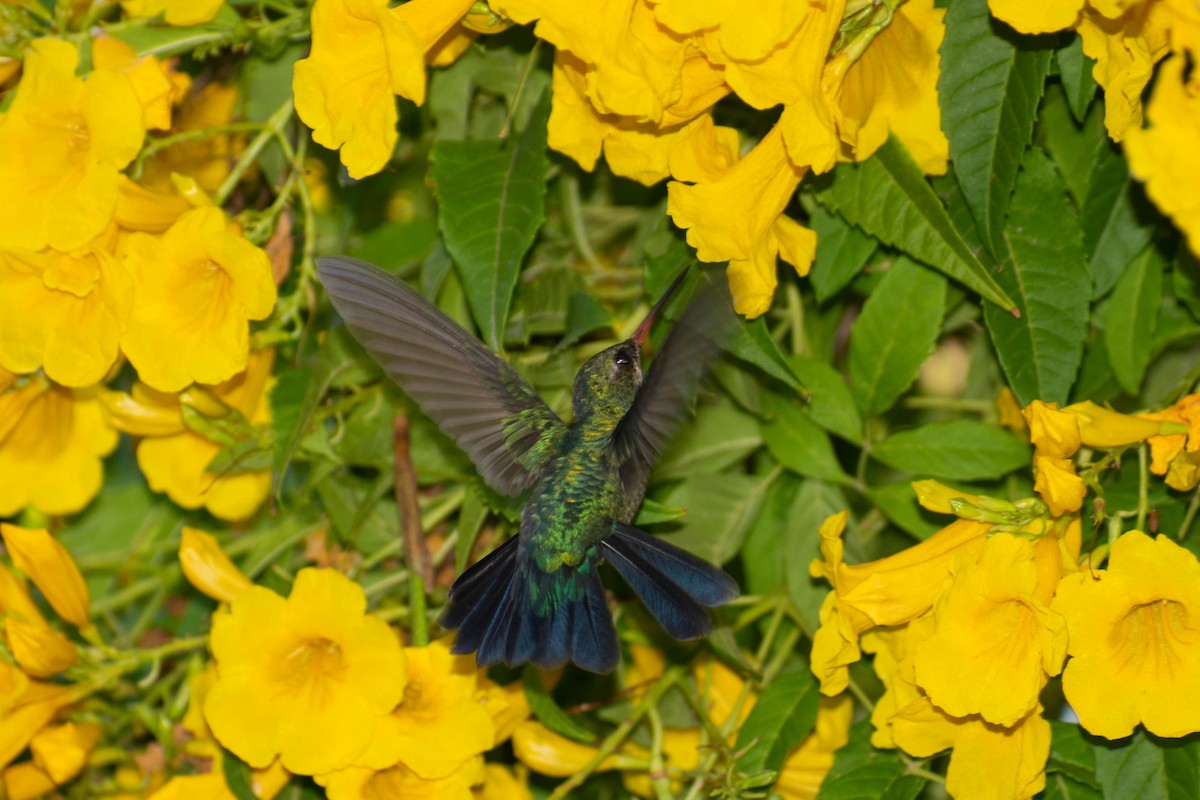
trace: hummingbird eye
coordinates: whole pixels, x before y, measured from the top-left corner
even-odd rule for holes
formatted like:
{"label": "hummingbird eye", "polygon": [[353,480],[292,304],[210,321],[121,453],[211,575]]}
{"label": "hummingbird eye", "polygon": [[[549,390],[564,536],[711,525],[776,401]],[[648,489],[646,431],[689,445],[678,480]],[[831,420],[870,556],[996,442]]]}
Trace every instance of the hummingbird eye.
{"label": "hummingbird eye", "polygon": [[614,359],[614,363],[622,366],[629,365],[630,361],[629,357],[623,354],[617,354]]}

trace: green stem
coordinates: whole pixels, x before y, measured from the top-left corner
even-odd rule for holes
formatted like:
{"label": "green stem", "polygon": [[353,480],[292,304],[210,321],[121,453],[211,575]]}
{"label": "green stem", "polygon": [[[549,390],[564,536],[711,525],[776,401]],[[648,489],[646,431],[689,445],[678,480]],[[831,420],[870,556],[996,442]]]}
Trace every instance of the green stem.
{"label": "green stem", "polygon": [[1147,461],[1147,445],[1143,442],[1138,448],[1138,501],[1136,523],[1136,529],[1144,532],[1146,520],[1149,510],[1149,469]]}
{"label": "green stem", "polygon": [[1187,536],[1200,508],[1200,489],[1197,489],[1193,494],[1177,536],[1178,541],[1183,541]]}
{"label": "green stem", "polygon": [[663,756],[663,727],[661,717],[656,707],[651,707],[646,714],[651,730],[651,747],[650,770],[651,783],[657,800],[671,800],[670,782],[666,772]]}
{"label": "green stem", "polygon": [[573,172],[567,172],[560,183],[560,194],[564,217],[572,241],[578,253],[589,266],[597,273],[603,273],[604,269],[598,260],[588,238],[580,196],[577,175]]}
{"label": "green stem", "polygon": [[913,396],[905,399],[902,403],[904,407],[916,409],[927,409],[970,412],[986,415],[992,413],[994,406],[993,402],[988,400],[969,398],[925,396]]}
{"label": "green stem", "polygon": [[214,199],[216,205],[223,206],[234,189],[271,139],[283,140],[283,129],[291,121],[294,104],[290,96],[261,126],[260,131],[241,154],[223,183],[219,188]]}
{"label": "green stem", "polygon": [[602,742],[594,756],[581,769],[558,786],[547,800],[562,800],[567,797],[589,777],[606,758],[615,753],[652,707],[656,706],[663,696],[684,675],[684,667],[676,665],[667,669],[643,697],[640,703],[636,706],[628,719],[624,721]]}
{"label": "green stem", "polygon": [[427,646],[429,639],[426,615],[426,600],[424,582],[421,576],[415,572],[410,575],[409,585],[410,629],[413,645],[419,647]]}
{"label": "green stem", "polygon": [[163,137],[149,139],[137,157],[131,171],[132,177],[136,179],[142,176],[146,162],[158,153],[178,144],[205,139],[222,134],[260,131],[264,128],[262,123],[252,122],[238,122],[184,131]]}
{"label": "green stem", "polygon": [[504,124],[499,134],[499,138],[504,139],[508,136],[529,76],[532,72],[541,43],[541,39],[535,39],[519,79],[512,96]]}

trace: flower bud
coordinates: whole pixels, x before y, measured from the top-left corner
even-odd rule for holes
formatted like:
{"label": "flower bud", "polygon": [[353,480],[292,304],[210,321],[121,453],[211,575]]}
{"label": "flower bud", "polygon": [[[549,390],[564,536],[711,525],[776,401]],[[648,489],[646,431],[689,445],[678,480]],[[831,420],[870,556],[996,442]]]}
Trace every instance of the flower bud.
{"label": "flower bud", "polygon": [[1054,458],[1068,458],[1077,451],[1081,443],[1078,417],[1058,409],[1056,404],[1035,400],[1022,411],[1030,429],[1030,438],[1036,449],[1038,455]]}
{"label": "flower bud", "polygon": [[41,591],[49,603],[62,618],[81,628],[89,626],[89,595],[81,573],[67,550],[45,530],[32,530],[8,524],[0,524],[0,533],[15,564]]}
{"label": "flower bud", "polygon": [[[600,751],[595,747],[572,741],[555,733],[540,723],[531,720],[519,725],[512,735],[513,748],[517,758],[538,773],[553,777],[566,777],[582,769]],[[595,771],[646,767],[646,754],[642,749],[631,746],[626,748],[627,754],[613,754],[602,760]]]}
{"label": "flower bud", "polygon": [[208,596],[221,602],[230,603],[241,593],[253,584],[230,560],[213,536],[193,528],[183,527],[179,557],[184,574],[192,585]]}
{"label": "flower bud", "polygon": [[1110,448],[1132,444],[1158,435],[1187,434],[1187,425],[1181,422],[1153,420],[1121,414],[1088,401],[1066,406],[1062,411],[1076,415],[1078,420],[1081,442],[1089,447]]}
{"label": "flower bud", "polygon": [[1073,464],[1068,458],[1053,458],[1042,456],[1035,456],[1035,467],[1037,475],[1034,489],[1039,493],[1054,516],[1060,516],[1079,510],[1082,505],[1086,490],[1084,483],[1075,473]]}

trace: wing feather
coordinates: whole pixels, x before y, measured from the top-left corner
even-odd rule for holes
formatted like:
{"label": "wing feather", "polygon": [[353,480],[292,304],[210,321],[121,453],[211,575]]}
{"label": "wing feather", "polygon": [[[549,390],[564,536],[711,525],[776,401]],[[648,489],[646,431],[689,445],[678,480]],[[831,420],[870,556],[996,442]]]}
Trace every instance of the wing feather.
{"label": "wing feather", "polygon": [[485,481],[498,493],[512,496],[530,486],[551,447],[538,447],[539,443],[557,441],[566,427],[522,376],[410,286],[371,264],[346,257],[318,258],[318,274],[340,315],[358,340],[386,372],[451,439],[470,456]]}

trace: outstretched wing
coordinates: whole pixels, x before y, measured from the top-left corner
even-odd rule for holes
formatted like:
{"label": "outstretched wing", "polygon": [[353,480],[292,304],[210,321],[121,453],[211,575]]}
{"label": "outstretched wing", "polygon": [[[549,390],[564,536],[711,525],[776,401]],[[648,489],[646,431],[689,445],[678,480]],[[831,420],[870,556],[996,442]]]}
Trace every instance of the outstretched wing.
{"label": "outstretched wing", "polygon": [[630,410],[622,420],[615,433],[617,452],[622,461],[621,474],[623,484],[628,492],[640,496],[655,461],[666,448],[684,420],[708,364],[726,342],[736,323],[724,284],[719,287],[702,278],[683,312],[675,322],[661,349],[652,362]]}
{"label": "outstretched wing", "polygon": [[318,273],[340,316],[365,349],[437,425],[469,455],[486,483],[502,495],[516,495],[528,487],[553,450],[566,426],[510,364],[501,359],[410,286],[372,264],[341,256],[317,259]]}

